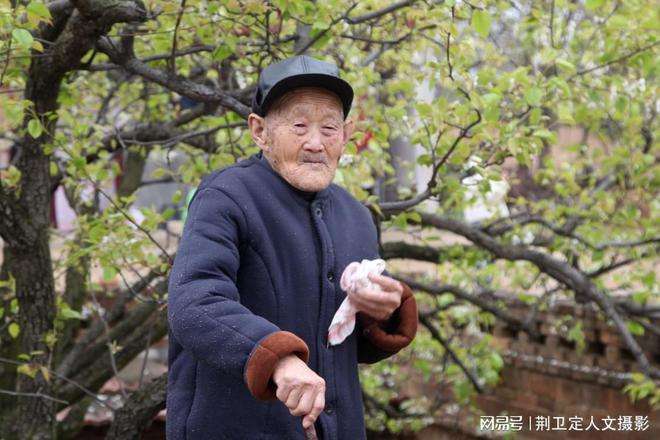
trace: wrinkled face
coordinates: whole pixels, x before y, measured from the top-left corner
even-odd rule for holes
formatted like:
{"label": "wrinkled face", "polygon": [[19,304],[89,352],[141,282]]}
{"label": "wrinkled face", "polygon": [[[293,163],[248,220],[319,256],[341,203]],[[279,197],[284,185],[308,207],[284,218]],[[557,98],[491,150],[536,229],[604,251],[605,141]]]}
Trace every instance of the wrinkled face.
{"label": "wrinkled face", "polygon": [[306,191],[319,191],[329,186],[332,181],[345,145],[352,133],[353,125],[352,121],[344,122],[341,102],[336,95],[322,88],[304,87],[288,92],[273,104],[264,119],[252,113],[248,121],[253,138],[263,151],[272,168],[294,187]]}

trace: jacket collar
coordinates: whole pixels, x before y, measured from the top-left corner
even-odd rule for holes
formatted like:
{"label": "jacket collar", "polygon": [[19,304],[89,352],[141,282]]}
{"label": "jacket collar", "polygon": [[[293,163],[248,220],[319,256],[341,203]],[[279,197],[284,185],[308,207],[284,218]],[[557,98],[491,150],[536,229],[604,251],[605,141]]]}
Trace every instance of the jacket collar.
{"label": "jacket collar", "polygon": [[[253,154],[250,158],[254,163],[267,170],[272,174],[276,176],[280,181],[284,183],[287,188],[301,200],[309,202],[308,203],[325,199],[330,195],[331,187],[332,183],[327,187],[317,192],[310,192],[301,190],[293,186],[287,181],[276,171],[272,167],[268,161],[263,155],[262,150],[257,153]],[[313,195],[313,197],[309,197]]]}

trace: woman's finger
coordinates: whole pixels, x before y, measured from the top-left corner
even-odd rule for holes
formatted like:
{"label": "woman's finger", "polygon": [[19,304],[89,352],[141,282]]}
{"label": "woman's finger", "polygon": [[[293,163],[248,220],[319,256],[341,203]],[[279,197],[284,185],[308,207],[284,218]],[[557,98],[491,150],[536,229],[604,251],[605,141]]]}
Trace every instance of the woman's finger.
{"label": "woman's finger", "polygon": [[316,420],[325,407],[325,390],[323,389],[317,393],[310,413],[305,416],[303,420],[303,426],[305,429],[312,425]]}
{"label": "woman's finger", "polygon": [[297,407],[304,390],[300,386],[291,391],[285,403],[285,404],[292,414],[293,415],[302,415],[300,414],[293,414],[294,411]]}
{"label": "woman's finger", "polygon": [[377,303],[366,301],[359,299],[352,298],[351,300],[354,304],[357,310],[365,313],[377,319],[384,319],[389,316],[394,311],[396,307],[394,305],[385,303]]}
{"label": "woman's finger", "polygon": [[351,300],[357,309],[371,314],[378,311],[382,306],[381,302],[374,301],[368,297],[364,295],[357,295],[352,297],[351,296]]}
{"label": "woman's finger", "polygon": [[368,278],[373,282],[377,284],[385,290],[390,292],[395,291],[402,291],[400,283],[396,280],[390,277],[385,276],[373,273],[369,273]]}
{"label": "woman's finger", "polygon": [[384,306],[389,307],[397,307],[400,302],[401,296],[398,292],[386,291],[379,289],[372,289],[364,288],[366,289],[361,289],[354,294],[354,297],[356,297],[364,303],[369,303],[373,305],[378,305],[378,307]]}
{"label": "woman's finger", "polygon": [[301,398],[295,411],[296,415],[306,415],[310,413],[315,399],[318,393],[314,388],[308,388],[303,394]]}
{"label": "woman's finger", "polygon": [[292,390],[293,389],[289,386],[278,386],[276,391],[276,395],[277,399],[283,402],[286,402]]}

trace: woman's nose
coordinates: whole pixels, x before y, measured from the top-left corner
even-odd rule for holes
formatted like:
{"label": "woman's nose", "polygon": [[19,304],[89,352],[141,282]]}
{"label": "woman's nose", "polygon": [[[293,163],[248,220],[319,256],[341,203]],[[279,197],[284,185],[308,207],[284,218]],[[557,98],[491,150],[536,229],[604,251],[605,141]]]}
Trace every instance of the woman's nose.
{"label": "woman's nose", "polygon": [[304,148],[309,151],[313,151],[315,152],[322,151],[323,149],[322,135],[319,129],[312,128],[309,137],[305,143]]}

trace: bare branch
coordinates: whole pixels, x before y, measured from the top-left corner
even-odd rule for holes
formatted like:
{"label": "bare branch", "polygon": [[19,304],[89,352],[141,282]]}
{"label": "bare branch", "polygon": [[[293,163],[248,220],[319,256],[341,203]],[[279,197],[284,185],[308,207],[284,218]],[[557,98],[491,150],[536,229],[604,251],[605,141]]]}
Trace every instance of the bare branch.
{"label": "bare branch", "polygon": [[445,284],[437,286],[432,286],[421,283],[411,278],[396,274],[394,277],[410,286],[413,289],[423,291],[433,295],[439,296],[445,293],[450,293],[463,300],[473,304],[486,311],[491,313],[514,328],[522,330],[534,337],[538,337],[540,332],[530,323],[525,322],[514,316],[485,299],[481,297],[467,292],[458,286]]}
{"label": "bare branch", "polygon": [[578,77],[597,70],[601,69],[610,65],[618,63],[624,61],[633,56],[637,54],[653,48],[659,44],[660,44],[660,41],[656,41],[647,45],[643,46],[617,58],[596,66],[587,69],[581,70],[577,72],[568,78],[567,77],[567,81],[571,81]]}
{"label": "bare branch", "polygon": [[141,433],[150,423],[160,410],[165,407],[167,382],[167,373],[166,373],[154,379],[145,386],[133,392],[129,397],[122,408],[115,412],[114,420],[107,433],[106,440],[123,439],[121,440],[133,439],[137,440],[141,437]]}
{"label": "bare branch", "polygon": [[124,340],[130,334],[140,328],[159,306],[154,303],[141,303],[129,311],[121,321],[114,326],[104,335],[94,342],[92,346],[88,346],[72,363],[67,372],[67,376],[75,376],[80,374],[91,364],[99,359],[107,349],[107,344]]}
{"label": "bare branch", "polygon": [[111,38],[104,36],[97,41],[97,48],[108,56],[112,62],[123,67],[128,72],[139,75],[181,95],[200,102],[217,103],[235,112],[246,119],[250,112],[249,108],[234,97],[222,91],[213,89],[207,86],[187,79],[183,77],[171,75],[164,71],[150,67],[135,57],[133,50],[133,36],[122,37],[121,49]]}
{"label": "bare branch", "polygon": [[168,65],[170,73],[174,76],[176,75],[176,63],[177,41],[177,36],[180,24],[183,14],[185,10],[186,0],[181,0],[181,5],[178,12],[174,30],[172,40],[172,48],[170,56],[168,59]]}
{"label": "bare branch", "polygon": [[[145,63],[167,59],[173,57],[171,56],[178,57],[203,52],[211,52],[217,47],[210,45],[194,45],[184,49],[179,50],[173,53],[153,55],[143,58],[139,61]],[[95,71],[106,71],[120,69],[121,66],[111,63],[99,63],[86,66],[81,66],[78,70]]]}
{"label": "bare branch", "polygon": [[37,392],[35,393],[23,392],[19,392],[8,390],[0,389],[0,394],[12,395],[13,396],[30,397],[41,398],[66,405],[69,402],[54,397]]}
{"label": "bare branch", "polygon": [[481,121],[481,113],[476,108],[472,110],[478,115],[475,120],[465,127],[461,128],[460,132],[450,147],[445,153],[439,162],[435,164],[430,178],[425,191],[410,199],[401,201],[380,203],[379,208],[385,215],[385,217],[399,213],[417,205],[432,196],[436,183],[437,175],[440,168],[447,160],[461,141],[468,136],[470,130]]}
{"label": "bare branch", "polygon": [[626,324],[616,309],[610,297],[598,289],[587,275],[567,263],[561,261],[550,255],[519,245],[508,245],[502,244],[479,230],[457,220],[421,213],[422,224],[453,232],[468,239],[477,245],[486,249],[498,257],[513,261],[521,260],[530,262],[535,265],[541,270],[577,293],[596,302],[605,315],[612,320],[627,346],[637,361],[641,369],[647,376],[656,378],[660,377],[660,371],[651,365],[648,359],[628,329]]}
{"label": "bare branch", "polygon": [[380,10],[369,13],[353,18],[346,16],[345,21],[349,24],[353,25],[376,19],[395,11],[402,8],[412,5],[416,0],[408,0],[406,1],[401,1],[393,4]]}
{"label": "bare branch", "polygon": [[477,377],[474,373],[468,369],[462,361],[451,348],[446,340],[441,336],[439,332],[426,316],[420,315],[419,320],[429,331],[434,339],[440,343],[452,359],[461,369],[468,378],[478,393],[483,393],[484,390]]}
{"label": "bare branch", "polygon": [[[80,362],[82,355],[88,350],[89,346],[100,336],[104,329],[103,321],[97,320],[89,326],[89,328],[76,343],[59,365],[57,371],[59,374],[68,376],[72,374],[75,365]],[[105,318],[106,322],[113,324],[124,315],[126,304],[140,292],[146,289],[151,282],[162,275],[157,271],[153,270],[122,292],[118,294],[112,308],[107,313]]]}
{"label": "bare branch", "polygon": [[[140,322],[134,332],[117,341],[122,349],[115,354],[117,368],[121,369],[145,349],[144,348],[147,339],[150,338],[155,341],[160,340],[167,332],[167,315],[165,307],[158,309],[149,319],[154,319],[153,331],[149,331],[149,322]],[[78,383],[82,384],[91,389],[97,389],[104,383],[113,376],[113,369],[104,358],[99,358],[78,375],[74,377]],[[75,402],[80,399],[83,395],[79,389],[68,385],[58,389],[58,395],[62,398],[71,402]]]}
{"label": "bare branch", "polygon": [[[41,366],[44,368],[51,374],[64,382],[68,384],[72,387],[80,391],[82,395],[86,395],[90,397],[98,403],[102,405],[112,411],[114,411],[114,408],[98,398],[91,390],[85,387],[79,383],[44,366]],[[18,361],[1,357],[0,358],[0,362],[18,366],[29,363],[28,362]],[[62,400],[66,404],[70,404],[66,400]]]}

